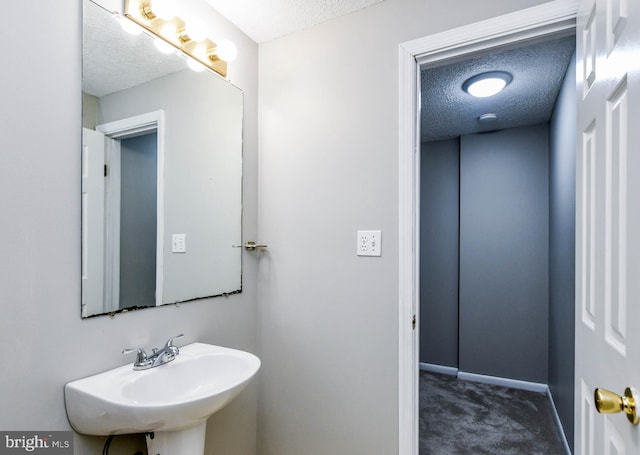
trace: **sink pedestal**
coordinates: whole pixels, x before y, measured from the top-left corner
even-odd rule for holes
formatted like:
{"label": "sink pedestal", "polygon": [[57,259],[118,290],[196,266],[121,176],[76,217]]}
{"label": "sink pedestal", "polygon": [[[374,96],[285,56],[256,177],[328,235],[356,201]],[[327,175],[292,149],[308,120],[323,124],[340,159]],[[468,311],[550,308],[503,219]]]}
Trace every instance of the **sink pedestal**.
{"label": "sink pedestal", "polygon": [[146,437],[148,455],[173,455],[177,454],[184,455],[204,455],[206,424],[206,419],[205,421],[193,427],[176,431],[169,431],[155,432],[153,439],[148,435]]}

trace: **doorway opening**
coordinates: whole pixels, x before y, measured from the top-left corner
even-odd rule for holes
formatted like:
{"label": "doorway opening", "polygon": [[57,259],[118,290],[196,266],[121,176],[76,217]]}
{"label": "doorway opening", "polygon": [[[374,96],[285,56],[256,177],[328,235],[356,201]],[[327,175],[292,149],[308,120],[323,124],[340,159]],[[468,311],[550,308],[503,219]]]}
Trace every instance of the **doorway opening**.
{"label": "doorway opening", "polygon": [[534,40],[562,33],[575,33],[577,2],[568,0],[549,3],[403,44],[400,47],[400,59],[399,168],[399,220],[399,436],[399,451],[403,454],[418,454],[418,338],[413,321],[419,320],[419,253],[420,249],[419,228],[420,139],[419,134],[418,84],[419,70],[421,65],[444,61],[461,60],[480,52]]}
{"label": "doorway opening", "polygon": [[119,251],[119,261],[113,263],[118,269],[118,297],[119,309],[142,306],[156,306],[157,220],[157,130],[131,137],[119,140],[119,166],[111,166],[111,176],[117,175],[118,185],[113,185],[114,189],[106,194],[113,194],[120,204],[118,226],[113,226],[113,243],[108,247]]}
{"label": "doorway opening", "polygon": [[[575,206],[562,203],[575,200],[575,38],[572,34],[473,56],[465,60],[421,68],[420,278],[420,370],[452,375],[456,378],[526,390],[544,398],[539,420],[525,423],[517,412],[504,418],[531,431],[558,425],[568,441],[573,441],[573,367],[575,260]],[[464,81],[488,71],[507,71],[513,80],[501,93],[481,100],[463,92]],[[454,388],[460,387],[444,380],[434,384],[430,373],[421,373],[422,405],[429,390],[441,390],[444,383]],[[507,434],[495,433],[503,449],[517,451],[523,446]],[[436,422],[422,414],[421,446],[426,449],[431,441],[425,432]],[[560,444],[552,430],[546,443],[555,448]],[[487,110],[495,114],[489,123],[481,120]],[[465,444],[475,444],[473,438],[466,438]]]}

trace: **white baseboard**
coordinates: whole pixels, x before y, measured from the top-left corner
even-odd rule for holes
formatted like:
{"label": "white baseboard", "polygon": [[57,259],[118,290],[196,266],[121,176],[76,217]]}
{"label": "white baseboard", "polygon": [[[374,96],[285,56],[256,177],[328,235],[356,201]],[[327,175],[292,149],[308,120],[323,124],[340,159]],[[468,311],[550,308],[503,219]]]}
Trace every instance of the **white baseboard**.
{"label": "white baseboard", "polygon": [[454,367],[443,366],[434,364],[420,362],[419,366],[421,370],[430,372],[443,374],[453,376],[457,376],[458,372],[459,372],[458,368]]}
{"label": "white baseboard", "polygon": [[462,372],[458,372],[458,379],[501,386],[542,393],[548,393],[548,388],[547,384],[541,383],[537,383],[512,379]]}
{"label": "white baseboard", "polygon": [[566,453],[566,455],[572,455],[572,452],[565,434],[563,426],[556,408],[550,389],[548,387],[547,391],[547,395],[549,399],[553,413],[554,418],[556,426],[560,435],[560,438]]}

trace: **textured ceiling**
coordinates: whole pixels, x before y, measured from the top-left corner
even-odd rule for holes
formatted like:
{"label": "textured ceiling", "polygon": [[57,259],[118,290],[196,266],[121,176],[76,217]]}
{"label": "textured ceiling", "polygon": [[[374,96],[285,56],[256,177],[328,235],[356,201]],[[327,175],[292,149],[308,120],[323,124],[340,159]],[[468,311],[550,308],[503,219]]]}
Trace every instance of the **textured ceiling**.
{"label": "textured ceiling", "polygon": [[186,59],[175,53],[167,55],[160,52],[156,49],[151,38],[144,34],[132,35],[125,32],[111,13],[92,2],[85,0],[84,5],[83,36],[83,91],[98,97],[117,91],[126,89],[174,72],[187,68]]}
{"label": "textured ceiling", "polygon": [[204,0],[251,38],[258,43],[265,42],[320,23],[359,10],[384,0]]}
{"label": "textured ceiling", "polygon": [[[548,121],[552,112],[563,79],[575,47],[575,37],[568,37],[509,50],[502,51],[439,67],[426,69],[421,72],[421,135],[423,141],[438,140],[473,133],[535,124]],[[510,72],[513,76],[513,81],[500,93],[490,98],[475,98],[461,90],[463,83],[470,77],[480,73],[497,70]],[[497,113],[497,120],[482,125],[478,120],[479,116],[486,113]]]}

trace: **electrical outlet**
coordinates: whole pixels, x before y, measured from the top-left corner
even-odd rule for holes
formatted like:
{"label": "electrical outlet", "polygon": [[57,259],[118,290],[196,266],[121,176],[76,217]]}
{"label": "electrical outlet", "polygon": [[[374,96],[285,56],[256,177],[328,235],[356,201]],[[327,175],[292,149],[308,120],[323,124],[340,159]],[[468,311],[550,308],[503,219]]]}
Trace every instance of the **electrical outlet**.
{"label": "electrical outlet", "polygon": [[172,253],[186,253],[186,234],[173,234],[172,237]]}
{"label": "electrical outlet", "polygon": [[357,230],[357,256],[381,256],[381,230]]}

